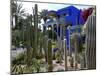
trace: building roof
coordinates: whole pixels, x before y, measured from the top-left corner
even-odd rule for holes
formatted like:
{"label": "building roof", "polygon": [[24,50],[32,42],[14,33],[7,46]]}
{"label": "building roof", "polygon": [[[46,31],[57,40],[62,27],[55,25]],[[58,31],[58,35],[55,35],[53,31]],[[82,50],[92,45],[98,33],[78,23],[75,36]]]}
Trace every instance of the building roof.
{"label": "building roof", "polygon": [[68,13],[67,12],[69,13],[68,10],[72,10],[73,12],[77,12],[81,11],[77,8],[73,6],[69,6],[58,10],[57,13],[60,14],[64,12]]}

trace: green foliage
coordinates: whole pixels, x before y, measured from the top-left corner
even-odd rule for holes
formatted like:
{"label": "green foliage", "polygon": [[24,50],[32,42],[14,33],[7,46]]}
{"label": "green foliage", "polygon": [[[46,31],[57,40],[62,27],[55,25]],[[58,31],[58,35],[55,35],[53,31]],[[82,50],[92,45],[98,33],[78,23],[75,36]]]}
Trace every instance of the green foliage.
{"label": "green foliage", "polygon": [[40,68],[40,65],[37,59],[33,58],[35,59],[33,59],[32,70],[35,71],[39,72]]}
{"label": "green foliage", "polygon": [[55,55],[55,57],[57,61],[55,62],[59,63],[62,62],[61,59],[61,54],[58,50]]}
{"label": "green foliage", "polygon": [[72,35],[71,38],[71,46],[75,48],[74,43],[75,45],[76,40],[77,41],[78,53],[82,53],[82,52],[85,48],[83,43],[82,42],[82,38],[80,38],[80,43],[78,37],[82,37],[77,35],[77,39],[75,35]]}
{"label": "green foliage", "polygon": [[30,66],[26,65],[19,64],[15,65],[17,64],[11,66],[11,69],[12,73],[16,74],[29,73],[41,72],[42,68],[43,67],[45,67],[41,65],[45,63],[43,60],[38,60],[35,58],[32,59],[32,64]]}
{"label": "green foliage", "polygon": [[42,10],[42,11],[38,13],[41,15],[39,15],[42,20],[43,18],[44,24],[46,22],[47,18],[47,14],[48,10],[44,10],[46,9]]}
{"label": "green foliage", "polygon": [[23,9],[23,5],[20,3],[19,5],[16,0],[11,0],[11,9],[12,15],[17,15],[21,17],[23,15],[25,15],[25,9]]}
{"label": "green foliage", "polygon": [[80,47],[78,49],[78,53],[82,53],[83,50],[85,50],[85,48],[81,42],[78,47]]}
{"label": "green foliage", "polygon": [[20,32],[17,30],[13,30],[12,33],[12,45],[18,46],[20,41],[20,34],[19,36]]}
{"label": "green foliage", "polygon": [[15,64],[19,65],[17,64],[25,64],[25,60],[26,56],[25,53],[21,53],[23,54],[19,54],[12,62],[13,66]]}

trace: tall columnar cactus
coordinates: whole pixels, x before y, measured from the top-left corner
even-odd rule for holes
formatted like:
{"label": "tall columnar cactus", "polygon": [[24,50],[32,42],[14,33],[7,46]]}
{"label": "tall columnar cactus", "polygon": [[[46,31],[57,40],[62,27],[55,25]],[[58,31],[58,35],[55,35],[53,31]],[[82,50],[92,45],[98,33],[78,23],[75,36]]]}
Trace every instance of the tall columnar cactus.
{"label": "tall columnar cactus", "polygon": [[43,46],[44,49],[45,55],[45,60],[47,63],[48,59],[48,55],[47,57],[48,53],[48,37],[46,36],[45,35],[43,41],[46,43],[43,43],[44,48]]}
{"label": "tall columnar cactus", "polygon": [[75,49],[75,71],[77,68],[77,61],[78,49],[78,34],[75,33],[74,37],[75,41],[74,45]]}
{"label": "tall columnar cactus", "polygon": [[30,40],[30,28],[29,19],[27,19],[27,30],[26,28],[27,32],[26,36],[27,38],[26,42],[27,50],[27,57],[26,61],[28,66],[30,66],[31,62],[31,53],[30,55],[31,51]]}
{"label": "tall columnar cactus", "polygon": [[92,14],[92,15],[89,16],[86,24],[86,59],[87,69],[95,69],[96,67],[96,16]]}
{"label": "tall columnar cactus", "polygon": [[33,47],[33,31],[32,20],[32,15],[30,15],[30,37],[31,43],[31,47]]}
{"label": "tall columnar cactus", "polygon": [[45,10],[45,9],[41,11],[40,14],[40,18],[44,21],[43,30],[43,38],[42,36],[43,49],[45,53],[45,59],[47,63],[47,49],[46,45],[47,41],[46,39],[47,35],[46,26],[45,26],[47,19],[47,14],[48,10]]}
{"label": "tall columnar cactus", "polygon": [[[43,41],[42,43],[43,39],[43,35],[41,31],[39,31],[38,35],[38,39],[39,43],[38,41],[39,49],[39,53],[41,57],[43,56],[42,49],[43,45]],[[41,29],[41,26],[39,26],[39,29]]]}
{"label": "tall columnar cactus", "polygon": [[65,71],[69,70],[68,69],[67,62],[67,49],[66,44],[67,46],[66,40],[65,38],[64,42],[65,48],[64,46],[65,58]]}
{"label": "tall columnar cactus", "polygon": [[38,38],[37,40],[38,28],[38,7],[36,3],[35,5],[34,12],[33,12],[34,24],[34,49],[35,55],[33,56],[35,56],[37,52],[36,52],[38,48],[37,42]]}
{"label": "tall columnar cactus", "polygon": [[72,54],[71,57],[71,64],[72,68],[74,65],[73,64],[75,63],[75,71],[77,68],[77,58],[79,46],[78,45],[78,33],[73,33],[72,36],[72,40],[71,38],[72,42],[71,44],[73,44],[75,50],[74,54],[75,52],[75,55],[74,60]]}
{"label": "tall columnar cactus", "polygon": [[48,41],[48,72],[51,72],[53,70],[53,66],[52,61],[53,60],[52,53],[52,43],[50,39]]}
{"label": "tall columnar cactus", "polygon": [[58,41],[59,41],[58,44],[59,42],[59,47],[60,59],[60,64],[61,66],[62,58],[62,26],[60,24],[60,37]]}
{"label": "tall columnar cactus", "polygon": [[65,46],[63,46],[65,58],[64,57],[65,61],[65,71],[69,70],[68,69],[67,63],[68,65],[67,60],[67,55],[68,57],[67,48],[67,42],[65,34],[66,36],[66,26],[64,24],[63,29],[63,38],[64,42],[63,45]]}

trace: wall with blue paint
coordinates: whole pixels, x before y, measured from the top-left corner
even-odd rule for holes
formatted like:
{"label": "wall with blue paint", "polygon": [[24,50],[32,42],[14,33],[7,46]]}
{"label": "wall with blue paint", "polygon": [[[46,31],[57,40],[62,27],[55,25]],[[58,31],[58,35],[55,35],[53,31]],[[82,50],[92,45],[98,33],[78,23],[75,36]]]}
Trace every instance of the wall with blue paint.
{"label": "wall with blue paint", "polygon": [[[69,26],[83,25],[84,25],[85,22],[81,15],[81,10],[73,6],[70,6],[63,8],[56,11],[52,11],[55,13],[60,17],[58,18],[63,18],[60,20],[64,19],[65,23],[66,26],[71,25]],[[68,49],[69,47],[69,34],[70,36],[69,31],[67,28],[66,32],[67,46]],[[58,32],[60,36],[60,27],[58,31]],[[51,10],[50,12],[52,12]],[[51,22],[50,20],[49,22]],[[79,28],[78,30],[80,30]],[[53,21],[52,20],[52,22],[53,22]],[[60,22],[60,21],[59,20],[59,22]]]}

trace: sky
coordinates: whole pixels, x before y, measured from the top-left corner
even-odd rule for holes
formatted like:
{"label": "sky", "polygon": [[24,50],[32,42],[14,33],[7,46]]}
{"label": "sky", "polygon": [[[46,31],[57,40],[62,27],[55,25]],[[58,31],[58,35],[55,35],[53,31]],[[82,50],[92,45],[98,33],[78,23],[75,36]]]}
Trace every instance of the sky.
{"label": "sky", "polygon": [[[65,4],[56,4],[42,3],[35,3],[23,2],[19,2],[17,3],[22,3],[23,4],[23,8],[25,8],[27,13],[33,14],[32,13],[32,7],[34,7],[34,4],[38,4],[38,11],[41,11],[42,9],[55,10],[55,11],[62,8],[70,6],[69,4],[63,5]],[[77,5],[73,5],[79,9],[82,9],[92,7],[90,6],[85,6],[81,5],[83,6]]]}
{"label": "sky", "polygon": [[[59,9],[70,6],[70,4],[67,4],[65,5],[65,4],[33,3],[33,2],[31,3],[31,2],[18,2],[18,4],[21,3],[23,4],[23,8],[25,8],[26,11],[26,13],[32,14],[32,6],[33,8],[33,9],[35,4],[38,4],[38,10],[40,12],[41,10],[43,10],[43,9],[47,9],[49,12],[50,10],[54,10],[57,11]],[[83,6],[83,5],[72,5],[78,8],[78,9],[84,9],[84,8],[86,9],[86,8],[92,7],[92,6],[86,6],[87,5]],[[43,24],[43,19],[39,25],[41,26],[41,28],[43,27],[41,25]],[[37,1],[37,0],[33,0],[33,1]],[[29,0],[29,1],[32,1],[32,0]],[[64,0],[61,0],[64,1]],[[28,0],[27,0],[28,1]],[[45,0],[44,1],[45,1]],[[51,1],[52,2],[52,1]]]}

